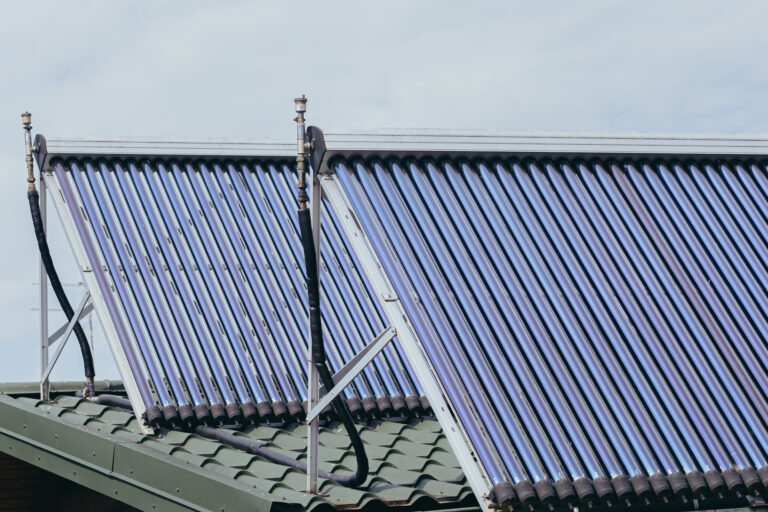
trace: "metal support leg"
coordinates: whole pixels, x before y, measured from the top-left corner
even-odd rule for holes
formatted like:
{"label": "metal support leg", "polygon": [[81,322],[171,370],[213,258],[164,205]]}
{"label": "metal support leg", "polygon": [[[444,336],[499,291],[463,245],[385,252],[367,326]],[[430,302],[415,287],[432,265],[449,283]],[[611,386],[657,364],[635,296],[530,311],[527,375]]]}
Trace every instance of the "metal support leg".
{"label": "metal support leg", "polygon": [[[48,277],[42,259],[40,259],[39,279],[40,283],[40,341],[41,347],[40,368],[41,376],[48,366],[48,349],[49,345],[48,338]],[[41,172],[38,187],[39,193],[40,213],[43,229],[47,231],[46,202],[46,184]],[[49,401],[50,397],[49,388],[49,379],[43,378],[40,384],[40,399],[43,401]]]}
{"label": "metal support leg", "polygon": [[[319,428],[318,418],[316,416],[312,421],[308,419],[307,452],[308,456],[307,463],[307,493],[316,494],[318,490],[317,476],[318,472]],[[311,185],[311,199],[310,203],[314,241],[317,258],[318,280],[319,280],[323,269],[320,264],[320,245],[321,193],[319,181],[316,173],[314,173]],[[319,400],[319,375],[310,358],[308,376],[308,410],[314,410]],[[306,353],[311,354],[311,346]],[[308,334],[308,340],[312,338]]]}

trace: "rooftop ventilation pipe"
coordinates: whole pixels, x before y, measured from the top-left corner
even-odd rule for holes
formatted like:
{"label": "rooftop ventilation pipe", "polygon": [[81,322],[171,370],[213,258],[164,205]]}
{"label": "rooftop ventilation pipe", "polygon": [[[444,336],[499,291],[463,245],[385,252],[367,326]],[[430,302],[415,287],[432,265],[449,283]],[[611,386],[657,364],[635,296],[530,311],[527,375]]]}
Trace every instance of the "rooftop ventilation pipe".
{"label": "rooftop ventilation pipe", "polygon": [[[39,194],[35,186],[35,179],[33,167],[33,153],[38,150],[32,145],[31,132],[31,115],[28,111],[21,115],[25,134],[26,160],[28,175],[28,190],[27,194],[33,223],[41,258],[52,288],[60,305],[69,322],[74,315],[74,311],[66,295],[53,263],[50,253],[40,211]],[[94,378],[95,374],[92,354],[85,334],[79,322],[74,325],[74,332],[79,344],[82,355],[86,380],[84,387],[84,394],[94,396]]]}

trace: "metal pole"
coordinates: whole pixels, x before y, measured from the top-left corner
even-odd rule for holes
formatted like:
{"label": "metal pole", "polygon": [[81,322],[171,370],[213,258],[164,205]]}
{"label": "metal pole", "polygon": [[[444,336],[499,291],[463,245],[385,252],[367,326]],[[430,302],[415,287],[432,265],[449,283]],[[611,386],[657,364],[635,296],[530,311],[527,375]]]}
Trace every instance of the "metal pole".
{"label": "metal pole", "polygon": [[[41,378],[48,365],[48,350],[49,346],[48,333],[48,299],[47,295],[48,277],[41,256],[40,259],[40,315],[41,330],[40,334],[41,354],[41,370],[40,393],[41,400],[49,401],[49,382],[47,378]],[[28,189],[30,194],[35,191],[35,183],[33,154],[37,148],[33,148],[31,133],[31,115],[28,111],[21,114],[24,132]],[[39,212],[43,230],[47,230],[46,213],[46,188],[42,173],[40,171],[40,182],[38,194]]]}
{"label": "metal pole", "polygon": [[[40,292],[40,333],[41,355],[40,361],[41,375],[47,369],[49,361],[48,322],[48,277],[41,257],[39,266]],[[42,221],[43,229],[47,231],[47,217],[46,212],[47,200],[47,187],[42,174],[40,172],[39,187],[40,217]],[[50,399],[49,388],[49,379],[47,376],[40,384],[40,399],[47,402]]]}
{"label": "metal pole", "polygon": [[[305,155],[306,151],[304,115],[306,111],[306,98],[303,94],[301,98],[295,98],[297,133],[297,143],[298,201],[300,209],[305,209],[308,198],[306,192],[306,164]],[[307,493],[316,494],[318,489],[317,477],[318,473],[319,425],[319,419],[315,418],[308,422],[307,443]],[[320,262],[320,188],[317,176],[313,176],[311,184],[311,216],[314,242],[317,260],[318,281],[321,273]],[[311,357],[308,357],[308,410],[312,411],[319,401],[319,375]],[[308,355],[312,353],[311,340],[311,333],[308,329]]]}
{"label": "metal pole", "polygon": [[[308,493],[317,493],[318,456],[319,442],[319,418],[315,417],[309,424],[308,433]],[[320,265],[320,232],[321,210],[321,191],[317,174],[313,173],[313,177],[311,185],[311,201],[310,201],[314,242],[317,259],[317,268],[318,280],[320,280],[322,269]],[[319,400],[319,376],[315,366],[310,359],[309,366],[308,410],[311,411],[316,407]],[[307,352],[311,354],[311,346]]]}

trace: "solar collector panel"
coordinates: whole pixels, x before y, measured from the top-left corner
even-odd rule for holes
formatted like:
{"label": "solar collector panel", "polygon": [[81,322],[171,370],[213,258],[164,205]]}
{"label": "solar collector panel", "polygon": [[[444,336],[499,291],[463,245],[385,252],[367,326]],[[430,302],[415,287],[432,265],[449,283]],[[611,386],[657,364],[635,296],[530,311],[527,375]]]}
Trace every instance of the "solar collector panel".
{"label": "solar collector panel", "polygon": [[[623,232],[621,245],[616,245],[607,249],[618,254],[622,254],[622,248],[629,253],[623,269],[636,269],[641,276],[633,278],[640,283],[640,279],[649,287],[648,294],[657,304],[649,307],[658,315],[660,310],[666,311],[673,332],[678,333],[677,342],[663,347],[656,346],[655,353],[667,351],[674,367],[671,377],[681,376],[685,382],[674,378],[673,384],[680,393],[688,395],[688,400],[695,405],[691,413],[692,418],[705,437],[706,445],[716,460],[733,460],[739,466],[745,465],[743,455],[718,407],[726,407],[725,415],[732,418],[737,417],[736,411],[702,361],[699,353],[694,352],[690,361],[688,355],[681,350],[680,338],[690,334],[697,338],[708,336],[693,314],[686,312],[678,291],[668,279],[665,283],[666,287],[662,287],[657,278],[657,274],[652,273],[632,242],[627,239],[627,234]],[[606,198],[596,202],[605,214],[611,227],[616,230],[624,226],[611,210],[611,204]],[[591,173],[583,172],[584,180],[588,185],[592,185],[593,193],[600,193],[599,189],[593,188],[597,185]],[[608,231],[607,224],[601,231]]]}
{"label": "solar collector panel", "polygon": [[[306,396],[306,311],[303,270],[292,185],[296,177],[291,167],[279,161],[229,160],[98,158],[55,159],[51,165],[91,261],[98,261],[99,279],[124,350],[137,381],[145,407],[165,406],[166,420],[172,420],[179,407],[186,415],[193,406],[202,415],[210,406],[220,420],[237,420],[243,413],[252,419],[295,418],[303,416]],[[329,335],[326,340],[331,363],[338,369],[384,329],[383,315],[358,270],[344,267],[356,263],[332,214],[326,214],[323,238],[329,253],[324,258],[323,321]],[[422,406],[398,348],[391,347],[343,392],[363,417],[396,414],[425,414]]]}
{"label": "solar collector panel", "polygon": [[[692,492],[737,493],[761,485],[755,469],[765,477],[765,362],[766,246],[765,190],[733,188],[743,180],[767,182],[763,169],[746,173],[708,163],[639,165],[596,161],[534,159],[487,163],[448,158],[439,161],[392,156],[386,161],[351,157],[338,156],[328,164],[388,274],[491,480],[521,483],[529,478],[542,501],[552,499],[552,489],[538,484],[545,479],[569,478],[582,497],[677,497]],[[647,199],[627,189],[634,186],[653,195]],[[578,484],[586,476],[595,489]]]}
{"label": "solar collector panel", "polygon": [[[606,316],[599,307],[600,302],[588,289],[586,276],[579,272],[568,252],[563,259],[549,238],[536,233],[534,229],[536,225],[535,216],[524,201],[516,201],[516,196],[507,196],[496,175],[486,165],[479,163],[477,174],[465,167],[465,178],[474,189],[476,197],[481,197],[484,189],[492,201],[493,207],[485,210],[497,212],[494,223],[500,216],[504,223],[493,224],[499,227],[496,232],[509,234],[508,240],[522,249],[526,257],[524,265],[530,266],[540,281],[550,281],[549,285],[542,288],[546,291],[546,299],[561,312],[560,319],[570,331],[574,346],[572,350],[574,364],[580,358],[589,369],[598,390],[605,394],[612,413],[624,431],[625,435],[641,462],[642,469],[652,474],[660,471],[657,461],[652,457],[644,435],[651,435],[656,431],[649,418],[642,414],[634,419],[632,413],[644,410],[636,393],[620,369],[620,364],[607,349],[606,335],[614,334],[618,336],[618,332],[611,332]],[[633,463],[631,455],[627,454],[625,464],[631,477],[639,474],[638,467]],[[612,437],[620,446],[624,436]],[[610,356],[602,361],[598,356],[598,352]],[[588,290],[583,296],[579,289]],[[592,339],[594,343],[586,343],[586,339]],[[643,428],[641,432],[635,422]],[[660,440],[657,433],[654,438]]]}

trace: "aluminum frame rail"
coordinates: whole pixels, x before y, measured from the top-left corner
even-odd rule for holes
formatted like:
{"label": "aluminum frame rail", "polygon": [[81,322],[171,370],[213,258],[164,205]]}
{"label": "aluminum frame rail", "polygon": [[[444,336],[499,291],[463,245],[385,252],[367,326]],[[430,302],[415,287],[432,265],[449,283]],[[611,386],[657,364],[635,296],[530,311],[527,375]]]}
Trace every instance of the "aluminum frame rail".
{"label": "aluminum frame rail", "polygon": [[[638,157],[619,165],[612,157],[553,159],[548,154],[525,160],[503,154],[491,159],[470,160],[440,152],[417,159],[390,151],[359,158],[356,151],[338,151],[320,166],[346,197],[331,202],[338,216],[349,215],[373,249],[359,249],[359,258],[373,258],[388,277],[399,300],[457,418],[457,426],[478,455],[488,486],[473,482],[478,498],[505,492],[510,505],[540,506],[655,501],[692,507],[690,499],[763,493],[768,485],[768,221],[768,168],[764,161],[698,157],[671,161]],[[478,464],[459,456],[468,479]]]}
{"label": "aluminum frame rail", "polygon": [[[96,152],[90,142],[86,154],[76,154],[77,147],[58,148],[62,156],[44,150],[39,158],[68,237],[83,272],[96,309],[132,401],[139,417],[151,406],[175,408],[236,404],[244,413],[249,402],[258,408],[258,419],[302,417],[306,411],[306,358],[303,266],[292,190],[296,175],[285,155],[228,158],[218,153],[206,156],[184,147],[195,156],[169,155],[170,160],[146,156],[109,153],[111,147]],[[323,221],[323,297],[330,363],[338,369],[384,329],[383,317],[333,214]],[[343,392],[358,418],[425,414],[429,406],[403,352],[390,345]]]}

